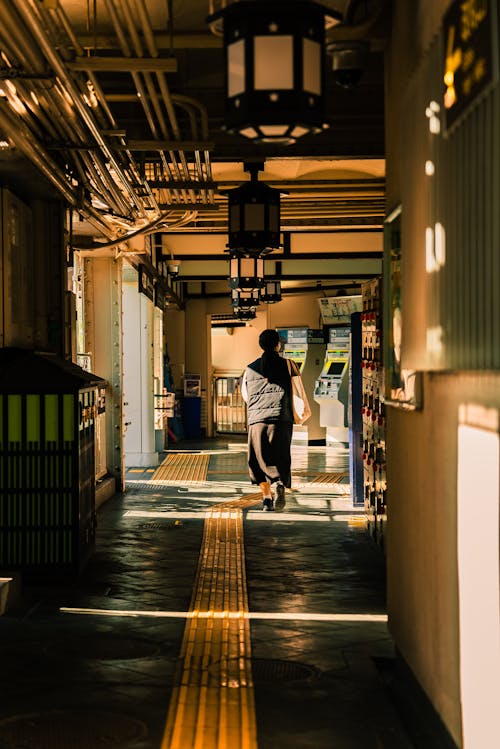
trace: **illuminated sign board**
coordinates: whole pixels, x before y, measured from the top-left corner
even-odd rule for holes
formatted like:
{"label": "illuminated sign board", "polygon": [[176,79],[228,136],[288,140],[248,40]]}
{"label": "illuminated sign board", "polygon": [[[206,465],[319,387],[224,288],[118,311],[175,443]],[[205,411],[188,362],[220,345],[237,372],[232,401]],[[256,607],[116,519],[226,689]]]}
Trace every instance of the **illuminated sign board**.
{"label": "illuminated sign board", "polygon": [[461,116],[493,80],[492,31],[492,15],[491,0],[454,0],[443,19],[444,51],[444,105],[446,113],[446,124],[448,128]]}

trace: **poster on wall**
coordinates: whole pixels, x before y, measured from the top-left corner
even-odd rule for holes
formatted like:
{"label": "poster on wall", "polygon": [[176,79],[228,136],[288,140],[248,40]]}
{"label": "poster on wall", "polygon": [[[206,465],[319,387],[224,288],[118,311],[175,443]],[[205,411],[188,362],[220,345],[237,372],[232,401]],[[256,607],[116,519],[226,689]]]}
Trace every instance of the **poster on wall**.
{"label": "poster on wall", "polygon": [[327,297],[318,299],[319,306],[323,324],[328,325],[346,323],[350,323],[351,314],[362,311],[362,295],[349,296]]}
{"label": "poster on wall", "polygon": [[421,373],[413,370],[402,368],[403,314],[401,276],[401,259],[402,255],[401,244],[401,210],[399,206],[386,221],[384,229],[384,291],[383,298],[384,320],[383,342],[384,350],[385,386],[385,395],[384,400],[387,404],[409,410],[414,410],[422,407],[422,386]]}

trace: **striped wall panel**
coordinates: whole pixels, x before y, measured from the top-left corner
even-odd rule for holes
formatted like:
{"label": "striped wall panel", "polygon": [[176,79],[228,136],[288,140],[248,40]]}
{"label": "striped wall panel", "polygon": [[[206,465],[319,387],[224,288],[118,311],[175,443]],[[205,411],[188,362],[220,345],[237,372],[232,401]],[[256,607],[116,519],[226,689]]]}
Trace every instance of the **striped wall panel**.
{"label": "striped wall panel", "polygon": [[[403,104],[402,207],[402,283],[403,331],[402,358],[404,368],[420,370],[487,370],[500,368],[500,120],[498,83],[483,95],[450,131],[446,133],[442,83],[443,63],[442,38],[438,36],[423,58],[407,89]],[[430,102],[437,102],[441,107],[435,114],[440,126],[439,133],[432,133],[429,124]],[[434,165],[434,175],[425,174],[428,161]],[[435,237],[439,235],[445,241],[440,244]]]}

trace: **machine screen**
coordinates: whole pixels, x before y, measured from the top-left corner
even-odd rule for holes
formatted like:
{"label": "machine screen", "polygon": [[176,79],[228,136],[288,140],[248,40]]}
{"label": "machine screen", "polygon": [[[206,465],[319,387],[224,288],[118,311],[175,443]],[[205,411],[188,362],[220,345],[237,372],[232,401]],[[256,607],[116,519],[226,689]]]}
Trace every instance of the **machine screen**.
{"label": "machine screen", "polygon": [[345,366],[345,362],[337,362],[335,361],[330,363],[328,370],[326,374],[329,376],[336,376],[341,375],[343,371]]}

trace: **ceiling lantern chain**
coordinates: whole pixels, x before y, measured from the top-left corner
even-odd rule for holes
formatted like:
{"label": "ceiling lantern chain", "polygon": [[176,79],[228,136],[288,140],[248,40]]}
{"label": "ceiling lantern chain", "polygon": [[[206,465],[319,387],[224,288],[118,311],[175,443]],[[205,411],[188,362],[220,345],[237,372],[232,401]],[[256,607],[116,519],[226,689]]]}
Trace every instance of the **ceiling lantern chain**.
{"label": "ceiling lantern chain", "polygon": [[304,135],[320,132],[328,126],[325,120],[325,15],[340,23],[341,15],[311,0],[240,0],[229,5],[209,18],[209,22],[222,19],[225,62],[225,129],[231,134],[239,134],[257,143],[274,143],[291,144]]}

